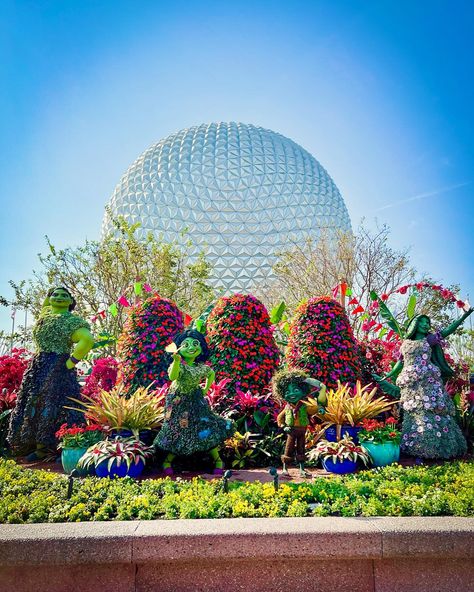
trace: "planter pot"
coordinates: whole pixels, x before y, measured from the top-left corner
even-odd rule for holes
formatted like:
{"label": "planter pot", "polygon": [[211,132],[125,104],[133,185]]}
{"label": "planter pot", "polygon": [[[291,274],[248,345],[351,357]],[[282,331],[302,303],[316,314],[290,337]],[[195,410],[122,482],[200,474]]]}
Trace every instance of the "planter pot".
{"label": "planter pot", "polygon": [[400,452],[400,445],[390,442],[381,443],[367,442],[363,442],[361,445],[369,454],[372,460],[373,466],[378,467],[389,465],[399,460]]}
{"label": "planter pot", "polygon": [[[359,427],[347,425],[343,425],[341,429],[341,438],[348,434],[355,444],[358,444],[358,434],[361,428]],[[332,425],[327,428],[325,432],[324,436],[327,441],[333,442],[337,442],[337,433],[336,426]]]}
{"label": "planter pot", "polygon": [[351,473],[355,471],[357,467],[357,462],[348,460],[340,461],[335,463],[330,459],[328,458],[321,461],[326,471],[339,474],[344,474]]}
{"label": "planter pot", "polygon": [[140,459],[138,463],[136,464],[131,464],[129,468],[127,476],[135,478],[141,475],[145,466],[145,465],[144,461]]}
{"label": "planter pot", "polygon": [[108,461],[104,461],[95,467],[95,472],[98,477],[112,477],[110,478],[119,477],[123,477],[127,476],[128,472],[128,468],[125,462],[123,462],[118,467],[115,460],[111,467],[109,471],[108,466]]}
{"label": "planter pot", "polygon": [[115,460],[112,465],[109,472],[108,467],[108,461],[104,461],[95,467],[95,474],[99,477],[112,477],[110,478],[118,477],[122,478],[127,476],[135,478],[139,476],[142,472],[144,468],[145,464],[143,460],[139,460],[138,464],[131,464],[128,468],[126,463],[122,462],[118,467]]}
{"label": "planter pot", "polygon": [[129,438],[133,436],[133,432],[132,431],[128,429],[123,428],[121,429],[112,429],[111,433],[112,437],[119,436],[123,438]]}
{"label": "planter pot", "polygon": [[83,469],[77,469],[77,464],[80,459],[85,453],[87,450],[86,446],[82,448],[63,448],[61,454],[61,460],[64,472],[69,475],[76,468],[81,476],[87,473],[87,471]]}

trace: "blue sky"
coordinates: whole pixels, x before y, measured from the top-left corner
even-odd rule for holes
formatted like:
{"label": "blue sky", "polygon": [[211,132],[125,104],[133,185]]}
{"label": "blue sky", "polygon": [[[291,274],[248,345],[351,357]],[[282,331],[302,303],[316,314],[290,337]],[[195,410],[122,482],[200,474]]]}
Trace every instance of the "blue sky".
{"label": "blue sky", "polygon": [[[360,219],[390,223],[394,247],[410,246],[413,264],[444,284],[461,283],[461,296],[474,298],[473,232],[474,146],[474,4],[469,1],[405,0],[245,1],[236,2],[113,0],[2,1],[0,9],[0,154],[1,247],[0,294],[11,295],[7,280],[27,278],[37,264],[36,253],[45,250],[44,234],[61,247],[98,237],[105,204],[122,174],[140,153],[163,137],[182,128],[209,121],[240,121],[263,126],[288,136],[312,153],[330,173],[346,201],[354,227]],[[9,313],[0,310],[0,327],[9,328]]]}

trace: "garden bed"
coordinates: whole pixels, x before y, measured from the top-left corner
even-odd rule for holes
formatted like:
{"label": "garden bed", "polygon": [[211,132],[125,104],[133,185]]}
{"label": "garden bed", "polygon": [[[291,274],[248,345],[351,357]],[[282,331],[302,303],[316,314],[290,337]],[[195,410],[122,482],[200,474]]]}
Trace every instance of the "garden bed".
{"label": "garden bed", "polygon": [[277,491],[272,483],[244,483],[236,481],[229,483],[229,492],[224,492],[221,479],[147,479],[136,481],[128,478],[115,480],[91,478],[75,480],[71,498],[67,498],[68,478],[48,471],[24,469],[12,461],[0,460],[0,523],[62,522],[196,518],[346,516],[474,516],[474,463],[460,461],[434,466],[403,467],[396,465],[343,477],[319,478],[302,483],[281,483]]}

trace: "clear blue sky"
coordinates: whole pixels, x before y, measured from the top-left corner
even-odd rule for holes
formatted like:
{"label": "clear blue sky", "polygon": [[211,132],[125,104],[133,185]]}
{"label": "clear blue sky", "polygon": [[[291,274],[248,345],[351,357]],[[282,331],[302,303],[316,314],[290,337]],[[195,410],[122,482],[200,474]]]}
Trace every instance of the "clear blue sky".
{"label": "clear blue sky", "polygon": [[[27,278],[37,264],[36,253],[45,250],[45,233],[58,245],[81,244],[86,237],[98,238],[105,203],[128,165],[151,144],[181,128],[212,121],[239,121],[260,125],[290,137],[312,153],[331,174],[346,201],[354,227],[361,217],[391,224],[394,247],[412,246],[412,263],[445,284],[456,282],[474,299],[473,231],[474,227],[474,51],[474,4],[469,0],[238,1],[50,0],[2,0],[0,8],[0,154],[1,246],[0,293],[11,296],[7,281]],[[9,313],[0,310],[0,327],[9,328]]]}

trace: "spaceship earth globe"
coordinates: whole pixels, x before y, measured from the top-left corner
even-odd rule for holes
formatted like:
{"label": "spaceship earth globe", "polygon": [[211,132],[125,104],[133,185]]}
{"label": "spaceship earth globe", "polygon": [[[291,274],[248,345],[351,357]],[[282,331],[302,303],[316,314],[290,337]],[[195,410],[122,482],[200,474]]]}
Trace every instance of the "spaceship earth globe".
{"label": "spaceship earth globe", "polygon": [[131,224],[139,223],[138,236],[144,238],[150,231],[167,242],[179,241],[183,231],[193,244],[190,250],[191,258],[203,251],[212,268],[211,285],[226,292],[247,292],[264,287],[273,280],[272,268],[280,253],[305,244],[308,239],[317,239],[322,229],[350,231],[351,227],[347,209],[339,191],[328,173],[314,157],[296,143],[280,134],[254,125],[230,122],[205,124],[182,130],[163,139],[146,150],[125,172],[110,198],[102,227],[103,234],[115,231],[110,217],[122,216]]}

